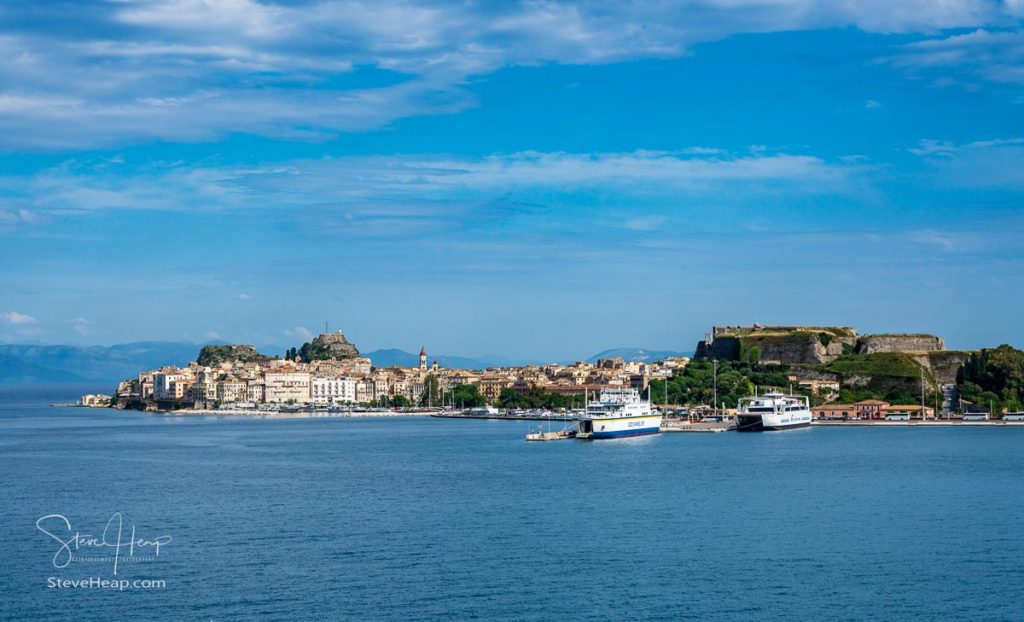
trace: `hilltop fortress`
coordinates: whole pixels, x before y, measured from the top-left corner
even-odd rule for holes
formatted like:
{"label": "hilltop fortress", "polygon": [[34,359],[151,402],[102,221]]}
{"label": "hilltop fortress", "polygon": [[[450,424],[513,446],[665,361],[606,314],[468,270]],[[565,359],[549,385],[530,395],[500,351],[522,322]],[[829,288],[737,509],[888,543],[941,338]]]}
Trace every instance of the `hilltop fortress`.
{"label": "hilltop fortress", "polygon": [[877,334],[859,336],[855,328],[842,326],[825,327],[813,326],[768,326],[755,323],[751,325],[729,325],[715,326],[697,345],[694,358],[726,360],[768,364],[782,364],[805,368],[810,375],[847,375],[846,380],[856,383],[858,379],[854,370],[861,369],[861,375],[868,376],[872,361],[912,360],[924,368],[935,384],[952,384],[956,382],[956,375],[970,353],[946,350],[944,338],[926,334]]}

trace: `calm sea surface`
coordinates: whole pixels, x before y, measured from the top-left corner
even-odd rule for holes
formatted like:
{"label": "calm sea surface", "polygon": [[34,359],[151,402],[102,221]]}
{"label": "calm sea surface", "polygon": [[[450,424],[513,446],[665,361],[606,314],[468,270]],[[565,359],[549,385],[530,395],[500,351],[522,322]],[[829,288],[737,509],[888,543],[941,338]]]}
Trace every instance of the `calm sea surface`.
{"label": "calm sea surface", "polygon": [[[319,620],[548,619],[853,620],[1024,620],[1024,429],[811,429],[771,434],[671,434],[613,441],[526,444],[526,423],[422,419],[289,419],[285,420],[165,416],[130,412],[50,408],[47,403],[78,397],[81,387],[0,391],[0,620]],[[50,531],[66,542],[75,531],[99,536],[114,512],[122,512],[124,544],[134,523],[137,539],[172,538],[150,561],[121,562],[115,578],[110,561],[72,561],[64,570],[53,567],[60,543],[36,528],[36,519],[53,513],[67,517],[72,531],[50,518]],[[50,580],[88,578],[166,581],[164,589],[54,588]],[[112,547],[81,547],[75,554],[101,559],[113,555]]]}

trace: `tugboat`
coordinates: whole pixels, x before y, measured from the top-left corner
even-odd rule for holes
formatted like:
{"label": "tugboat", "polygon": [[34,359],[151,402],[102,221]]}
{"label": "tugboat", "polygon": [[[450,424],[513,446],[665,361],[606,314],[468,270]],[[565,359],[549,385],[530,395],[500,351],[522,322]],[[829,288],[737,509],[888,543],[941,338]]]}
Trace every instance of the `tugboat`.
{"label": "tugboat", "polygon": [[585,414],[578,424],[578,432],[575,438],[588,439],[602,439],[655,434],[660,431],[662,415],[653,411],[649,402],[641,399],[639,393],[634,389],[603,389],[598,400],[587,403]]}
{"label": "tugboat", "polygon": [[737,431],[778,431],[806,427],[811,424],[812,416],[809,405],[809,399],[805,396],[787,396],[775,390],[759,396],[741,398],[739,402],[736,425]]}

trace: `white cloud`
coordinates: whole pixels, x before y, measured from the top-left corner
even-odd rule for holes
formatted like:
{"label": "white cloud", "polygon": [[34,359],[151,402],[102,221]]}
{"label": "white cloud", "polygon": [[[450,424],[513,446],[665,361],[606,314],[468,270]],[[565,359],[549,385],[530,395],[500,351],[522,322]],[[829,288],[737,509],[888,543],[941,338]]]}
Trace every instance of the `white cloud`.
{"label": "white cloud", "polygon": [[2,320],[6,323],[12,325],[25,325],[37,323],[37,319],[29,315],[20,313],[16,311],[11,311],[4,313],[0,313],[0,320]]}
{"label": "white cloud", "polygon": [[926,229],[924,230],[914,231],[910,232],[910,237],[915,241],[922,244],[936,247],[945,252],[951,252],[962,248],[964,242],[959,238],[950,234],[937,231],[933,229]]}
{"label": "white cloud", "polygon": [[910,148],[909,151],[915,155],[924,156],[951,156],[956,150],[956,146],[951,142],[932,139],[922,139],[917,147]]}
{"label": "white cloud", "polygon": [[[1024,84],[1024,30],[998,30],[978,29],[972,32],[924,40],[906,45],[901,54],[886,60],[896,66],[919,72],[939,72],[934,84],[941,86],[961,84],[965,80],[981,80],[999,83]],[[951,73],[965,77],[958,78],[947,74]]]}
{"label": "white cloud", "polygon": [[[1001,25],[1020,13],[1016,5],[988,0],[700,0],[676,3],[650,0],[621,3],[524,0],[504,3],[458,3],[424,0],[397,2],[326,0],[292,3],[245,0],[123,0],[112,3],[65,5],[66,19],[79,25],[74,30],[53,28],[49,20],[40,20],[29,4],[5,7],[0,38],[0,93],[0,148],[64,148],[129,143],[152,138],[191,141],[212,140],[232,131],[317,141],[338,132],[373,130],[408,116],[457,112],[476,103],[464,86],[467,79],[508,67],[547,63],[588,64],[685,55],[694,44],[721,39],[737,33],[758,33],[853,26],[872,33],[934,32],[952,28],[983,28]],[[339,86],[336,77],[359,69],[393,71],[395,80],[382,87]]]}
{"label": "white cloud", "polygon": [[211,330],[207,331],[204,335],[207,339],[214,340],[220,339],[220,334],[215,331]]}
{"label": "white cloud", "polygon": [[645,217],[635,218],[627,220],[624,224],[625,228],[635,231],[652,231],[656,230],[665,223],[666,219],[665,217],[655,216],[647,216]]}
{"label": "white cloud", "polygon": [[[410,235],[445,227],[454,221],[489,220],[526,214],[539,204],[586,204],[588,194],[615,195],[635,200],[671,198],[674,202],[711,197],[718,201],[759,201],[771,195],[803,196],[861,194],[870,186],[862,179],[872,166],[861,161],[827,161],[815,156],[767,152],[735,154],[704,148],[674,152],[652,151],[597,153],[527,152],[468,158],[421,155],[348,157],[290,161],[263,166],[219,167],[174,164],[136,167],[122,165],[111,173],[103,162],[96,167],[83,162],[59,166],[30,177],[0,178],[0,185],[13,189],[32,210],[44,214],[84,213],[98,210],[225,211],[254,210],[287,212],[300,223],[305,217],[327,232],[349,236]],[[638,230],[651,224],[640,218],[624,225]],[[240,293],[236,298],[249,301],[249,293]]]}
{"label": "white cloud", "polygon": [[72,327],[73,330],[80,335],[87,336],[93,334],[94,330],[93,329],[95,323],[83,317],[77,317],[68,322]]}
{"label": "white cloud", "polygon": [[236,296],[237,299],[245,301],[251,300],[251,296],[249,294],[245,293],[241,293]]}
{"label": "white cloud", "polygon": [[919,147],[910,151],[922,157],[927,164],[933,168],[936,185],[978,188],[998,188],[1014,190],[1024,190],[1024,145],[1024,138],[982,140],[961,144],[937,140],[922,140]]}
{"label": "white cloud", "polygon": [[311,340],[314,336],[312,332],[303,326],[298,326],[291,329],[286,329],[282,332],[286,337],[293,338],[298,338],[305,341]]}

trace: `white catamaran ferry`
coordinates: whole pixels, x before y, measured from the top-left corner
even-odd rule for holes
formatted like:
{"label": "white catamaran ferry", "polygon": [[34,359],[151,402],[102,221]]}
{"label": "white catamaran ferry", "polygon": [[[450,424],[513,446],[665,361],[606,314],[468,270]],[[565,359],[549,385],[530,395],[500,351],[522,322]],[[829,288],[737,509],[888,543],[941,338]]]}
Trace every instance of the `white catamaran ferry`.
{"label": "white catamaran ferry", "polygon": [[759,396],[740,398],[737,415],[737,431],[769,431],[784,430],[809,426],[813,417],[809,407],[809,399],[805,396],[787,396],[777,391],[772,391]]}
{"label": "white catamaran ferry", "polygon": [[601,391],[599,399],[588,403],[583,417],[578,423],[577,438],[592,439],[615,438],[659,433],[662,415],[653,411],[649,402],[641,399],[637,389],[605,389]]}

